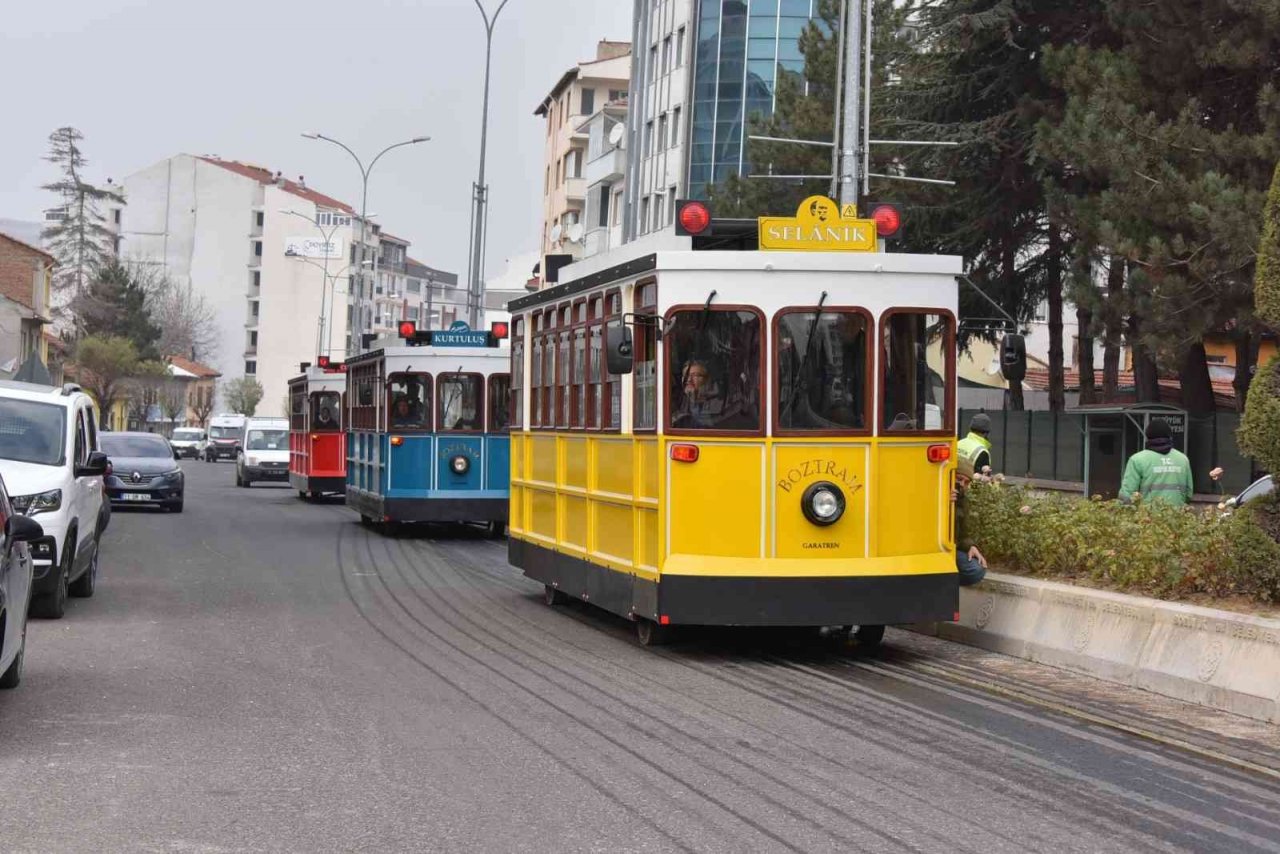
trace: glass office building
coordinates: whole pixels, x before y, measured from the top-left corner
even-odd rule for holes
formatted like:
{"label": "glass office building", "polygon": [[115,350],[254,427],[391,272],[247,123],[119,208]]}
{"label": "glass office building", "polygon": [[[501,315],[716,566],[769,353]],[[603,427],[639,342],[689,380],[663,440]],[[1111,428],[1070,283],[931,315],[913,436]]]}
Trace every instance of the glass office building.
{"label": "glass office building", "polygon": [[799,47],[799,37],[817,10],[818,0],[700,0],[694,73],[688,192],[690,198],[705,198],[707,186],[724,181],[731,174],[746,174],[749,168],[745,158],[749,119],[755,114],[771,115],[774,109],[778,76],[786,73],[803,74],[804,60]]}

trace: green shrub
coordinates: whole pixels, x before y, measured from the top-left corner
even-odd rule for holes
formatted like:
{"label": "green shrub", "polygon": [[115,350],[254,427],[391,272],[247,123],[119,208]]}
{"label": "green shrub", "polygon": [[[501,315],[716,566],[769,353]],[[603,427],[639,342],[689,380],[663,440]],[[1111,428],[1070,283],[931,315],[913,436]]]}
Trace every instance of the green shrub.
{"label": "green shrub", "polygon": [[1259,317],[1273,326],[1280,327],[1280,164],[1277,165],[1264,210],[1263,227],[1260,238],[1255,277],[1255,309]]}
{"label": "green shrub", "polygon": [[1123,505],[1115,501],[1088,500],[1059,493],[1041,493],[997,483],[976,485],[970,490],[966,532],[1000,570],[1067,579],[1086,578],[1127,591],[1164,598],[1177,598],[1195,594],[1246,596],[1260,602],[1280,602],[1280,548],[1270,531],[1280,532],[1280,502],[1256,502],[1225,518],[1213,510],[1175,508],[1157,504]]}
{"label": "green shrub", "polygon": [[1271,472],[1280,472],[1280,356],[1275,356],[1265,365],[1260,365],[1251,383],[1244,414],[1237,432],[1238,444],[1243,452],[1255,458],[1264,469]]}

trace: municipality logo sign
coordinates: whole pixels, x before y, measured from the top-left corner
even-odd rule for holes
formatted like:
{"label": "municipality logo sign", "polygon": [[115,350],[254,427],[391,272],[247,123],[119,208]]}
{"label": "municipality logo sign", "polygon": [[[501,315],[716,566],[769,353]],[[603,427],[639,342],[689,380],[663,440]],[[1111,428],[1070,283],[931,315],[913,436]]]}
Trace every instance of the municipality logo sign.
{"label": "municipality logo sign", "polygon": [[487,347],[489,339],[488,333],[481,331],[473,331],[466,322],[458,320],[453,322],[448,330],[433,332],[431,340],[431,345],[442,347]]}

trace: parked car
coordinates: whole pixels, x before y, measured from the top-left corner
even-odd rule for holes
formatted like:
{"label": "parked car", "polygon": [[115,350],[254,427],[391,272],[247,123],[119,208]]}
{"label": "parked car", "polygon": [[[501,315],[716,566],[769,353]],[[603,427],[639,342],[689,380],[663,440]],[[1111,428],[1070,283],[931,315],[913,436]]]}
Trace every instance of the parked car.
{"label": "parked car", "polygon": [[209,438],[204,451],[204,459],[208,462],[214,462],[219,459],[235,459],[238,452],[246,418],[243,414],[222,414],[211,417],[208,434]]}
{"label": "parked car", "polygon": [[1272,475],[1266,475],[1259,478],[1248,487],[1236,496],[1227,499],[1221,506],[1227,510],[1232,510],[1246,503],[1274,492],[1275,488],[1275,482]]}
{"label": "parked car", "polygon": [[12,689],[21,682],[25,649],[28,611],[31,595],[33,567],[28,544],[44,535],[38,522],[18,513],[13,509],[2,477],[0,477],[0,689]]}
{"label": "parked car", "polygon": [[236,485],[247,488],[256,481],[272,481],[287,482],[289,475],[289,420],[284,418],[248,418],[245,424],[241,451],[236,456]]}
{"label": "parked car", "polygon": [[111,503],[120,505],[145,504],[157,505],[176,513],[183,512],[185,485],[184,474],[175,461],[172,446],[163,436],[142,432],[115,432],[101,436],[102,446],[110,461],[111,473],[106,476],[106,492]]}
{"label": "parked car", "polygon": [[107,459],[100,451],[97,421],[92,399],[77,386],[69,384],[61,388],[7,381],[0,383],[0,476],[4,476],[15,511],[38,520],[44,533],[29,544],[34,566],[31,615],[56,619],[64,615],[67,596],[90,597],[94,593],[98,571],[99,545],[104,517],[102,510]]}
{"label": "parked car", "polygon": [[192,459],[198,459],[203,455],[208,444],[208,438],[206,432],[200,428],[178,428],[173,431],[170,443],[173,449],[175,458],[188,457]]}

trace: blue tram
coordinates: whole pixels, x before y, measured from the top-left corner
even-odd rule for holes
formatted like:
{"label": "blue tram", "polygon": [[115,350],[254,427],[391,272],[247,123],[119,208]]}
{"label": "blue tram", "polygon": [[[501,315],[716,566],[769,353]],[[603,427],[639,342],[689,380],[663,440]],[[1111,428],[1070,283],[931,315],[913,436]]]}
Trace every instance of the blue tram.
{"label": "blue tram", "polygon": [[496,537],[504,532],[508,515],[510,453],[508,432],[510,396],[509,352],[498,346],[507,329],[504,323],[487,332],[473,332],[460,323],[447,332],[416,331],[411,323],[401,330],[401,338],[382,339],[368,352],[348,359],[345,410],[347,430],[346,502],[367,522],[485,522]]}

